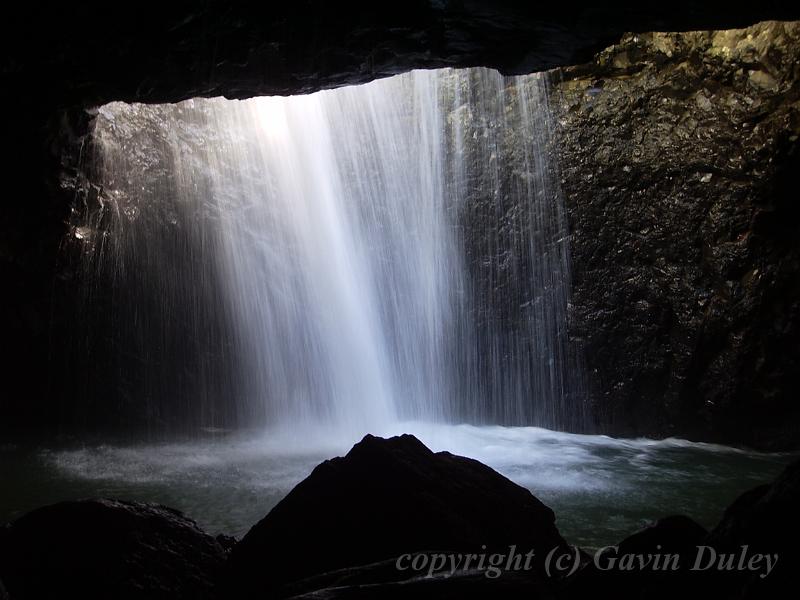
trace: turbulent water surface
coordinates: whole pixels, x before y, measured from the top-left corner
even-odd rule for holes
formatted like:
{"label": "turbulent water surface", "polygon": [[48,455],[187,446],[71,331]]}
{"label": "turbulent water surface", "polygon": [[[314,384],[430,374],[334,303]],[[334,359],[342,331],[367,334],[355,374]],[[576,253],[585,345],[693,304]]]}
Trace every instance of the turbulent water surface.
{"label": "turbulent water surface", "polygon": [[[677,513],[688,514],[709,528],[717,522],[724,508],[742,491],[773,479],[792,456],[754,453],[731,448],[676,440],[624,440],[562,433],[536,428],[434,426],[408,422],[382,434],[413,432],[434,450],[445,450],[479,459],[527,488],[556,511],[558,528],[570,542],[590,547],[613,543],[659,517]],[[350,442],[325,430],[219,438],[194,442],[147,445],[105,445],[31,451],[21,447],[6,446],[0,449],[0,472],[5,489],[0,499],[0,523],[46,502],[99,495],[163,503],[183,510],[209,532],[242,535],[322,460],[347,452]]]}

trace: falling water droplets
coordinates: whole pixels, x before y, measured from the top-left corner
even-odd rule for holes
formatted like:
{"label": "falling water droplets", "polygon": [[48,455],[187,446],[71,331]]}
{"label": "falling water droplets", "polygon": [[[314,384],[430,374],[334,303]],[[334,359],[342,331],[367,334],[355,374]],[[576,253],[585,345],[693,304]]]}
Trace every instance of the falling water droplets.
{"label": "falling water droplets", "polygon": [[546,160],[553,135],[544,75],[507,78],[486,69],[416,71],[364,85],[296,97],[234,101],[215,99],[154,106],[114,103],[101,108],[94,129],[98,183],[117,206],[108,228],[113,234],[106,261],[90,255],[84,267],[95,284],[109,288],[115,308],[109,316],[113,350],[107,358],[118,391],[154,424],[179,421],[189,429],[268,426],[295,429],[322,424],[351,438],[405,420],[581,427],[581,370],[566,337],[566,311],[569,288],[568,237],[557,169]]}

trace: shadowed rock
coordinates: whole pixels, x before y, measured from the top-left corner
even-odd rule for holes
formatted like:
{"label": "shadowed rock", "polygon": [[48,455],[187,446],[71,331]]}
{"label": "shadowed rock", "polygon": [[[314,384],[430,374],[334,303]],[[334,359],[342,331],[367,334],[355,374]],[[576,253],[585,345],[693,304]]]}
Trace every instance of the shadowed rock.
{"label": "shadowed rock", "polygon": [[[743,494],[729,506],[717,527],[708,534],[688,517],[669,517],[660,520],[654,525],[627,538],[616,547],[587,562],[581,570],[567,582],[563,598],[605,597],[652,598],[700,597],[752,599],[784,597],[783,590],[791,589],[800,557],[797,550],[800,520],[797,515],[797,507],[800,502],[800,460],[788,467],[774,483],[757,487]],[[660,556],[660,563],[634,561],[631,569],[619,568],[621,557],[631,555],[643,558]],[[665,558],[673,554],[675,568],[665,568]],[[772,557],[772,570],[767,573],[766,555]]]}
{"label": "shadowed rock", "polygon": [[741,569],[722,576],[711,571],[712,583],[708,587],[724,590],[742,591],[739,597],[752,598],[782,597],[782,591],[794,586],[800,555],[797,544],[800,537],[800,517],[797,510],[800,505],[800,461],[796,461],[785,469],[783,473],[771,484],[757,487],[743,494],[726,510],[722,519],[709,536],[705,543],[713,548],[718,556],[725,554],[741,556],[744,547],[746,561],[757,555],[778,555],[774,570],[767,576],[763,577],[763,569],[751,571]]}
{"label": "shadowed rock", "polygon": [[[527,491],[478,461],[442,452],[435,454],[410,434],[385,440],[368,435],[345,456],[323,462],[241,540],[232,552],[229,564],[228,581],[234,591],[243,596],[272,589],[313,575],[390,559],[418,551],[507,552],[512,544],[520,554],[535,548],[534,572],[550,549],[567,547],[554,524],[554,513]],[[392,565],[377,577],[382,581],[401,578]],[[402,577],[426,575],[409,569]]]}
{"label": "shadowed rock", "polygon": [[291,595],[289,600],[374,600],[378,598],[382,600],[485,600],[490,597],[505,600],[536,600],[554,597],[551,587],[541,578],[532,577],[530,573],[513,572],[505,573],[497,579],[487,578],[484,573],[473,572],[457,573],[453,576],[419,577],[399,581],[377,582],[370,580],[362,582],[336,582],[331,586],[296,595]]}
{"label": "shadowed rock", "polygon": [[32,511],[0,531],[0,577],[5,584],[10,598],[22,599],[64,598],[75,594],[84,599],[204,599],[213,597],[213,582],[224,560],[224,551],[218,543],[178,511],[159,505],[100,499],[58,503]]}
{"label": "shadowed rock", "polygon": [[663,517],[650,526],[628,537],[619,544],[619,553],[639,553],[663,551],[663,552],[681,554],[694,549],[696,545],[701,543],[708,534],[707,530],[690,518],[682,515]]}
{"label": "shadowed rock", "polygon": [[[648,527],[629,536],[615,546],[604,549],[601,553],[586,558],[586,563],[578,573],[568,581],[564,594],[565,598],[601,597],[605,596],[667,598],[672,597],[686,587],[686,573],[696,553],[697,545],[703,543],[708,533],[703,527],[688,517],[679,514],[660,519]],[[618,568],[623,560],[631,556],[637,556],[633,569]]]}

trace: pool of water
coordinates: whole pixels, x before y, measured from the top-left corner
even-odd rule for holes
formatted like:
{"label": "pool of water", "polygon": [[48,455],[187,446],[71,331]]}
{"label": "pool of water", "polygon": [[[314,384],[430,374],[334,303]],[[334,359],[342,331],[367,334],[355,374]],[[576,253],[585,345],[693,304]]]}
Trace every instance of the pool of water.
{"label": "pool of water", "polygon": [[[435,451],[446,450],[482,461],[531,491],[556,512],[558,528],[570,542],[589,548],[614,543],[660,516],[680,513],[689,515],[707,527],[713,527],[725,509],[742,491],[775,478],[796,455],[759,453],[722,446],[671,439],[656,441],[643,439],[631,440],[561,433],[538,428],[448,426],[408,423],[378,433],[385,435],[412,432]],[[47,447],[12,444],[0,445],[0,522],[11,520],[33,508],[60,500],[101,496],[162,503],[182,510],[209,532],[242,536],[322,460],[345,453],[357,439],[343,439],[328,432],[303,430],[243,435],[215,435],[203,440],[144,444],[54,444]]]}

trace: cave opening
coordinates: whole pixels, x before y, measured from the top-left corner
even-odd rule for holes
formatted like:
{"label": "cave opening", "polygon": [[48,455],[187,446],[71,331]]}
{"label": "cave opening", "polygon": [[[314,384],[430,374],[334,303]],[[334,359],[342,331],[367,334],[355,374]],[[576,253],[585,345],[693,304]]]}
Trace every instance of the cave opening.
{"label": "cave opening", "polygon": [[325,598],[773,597],[794,583],[799,529],[800,243],[795,185],[800,157],[800,22],[764,19],[798,19],[797,3],[674,2],[649,6],[624,1],[593,5],[455,1],[236,4],[211,0],[129,10],[123,19],[106,5],[11,6],[3,39],[4,208],[0,215],[0,317],[7,353],[0,365],[0,600],[59,597],[78,589],[82,598]]}
{"label": "cave opening", "polygon": [[[570,236],[561,188],[547,73],[507,78],[487,68],[416,71],[363,85],[289,97],[259,97],[246,100],[194,99],[175,104],[107,104],[97,109],[82,160],[82,181],[63,254],[74,266],[79,291],[75,317],[65,331],[64,387],[73,386],[61,420],[93,433],[21,455],[7,475],[10,482],[37,473],[52,483],[33,504],[55,497],[106,493],[178,506],[214,533],[240,536],[325,457],[343,453],[365,434],[388,436],[411,432],[430,447],[481,459],[558,509],[560,530],[574,543],[596,548],[636,528],[654,513],[681,510],[708,525],[736,492],[781,467],[781,458],[685,441],[617,440],[593,434],[580,345],[569,334]],[[599,528],[595,520],[613,505],[620,517]],[[702,473],[728,470],[737,476],[710,481]],[[10,494],[7,509],[13,515],[21,500]]]}

